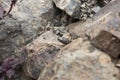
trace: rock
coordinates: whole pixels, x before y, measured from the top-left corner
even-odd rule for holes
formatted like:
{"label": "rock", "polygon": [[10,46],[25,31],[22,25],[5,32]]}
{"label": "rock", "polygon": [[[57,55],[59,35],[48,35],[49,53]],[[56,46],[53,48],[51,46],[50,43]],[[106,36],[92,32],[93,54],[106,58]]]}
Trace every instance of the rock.
{"label": "rock", "polygon": [[44,33],[43,34],[32,42],[30,43],[26,46],[26,49],[28,53],[24,53],[26,52],[23,53],[27,56],[25,58],[25,62],[24,69],[26,74],[30,77],[36,79],[40,76],[39,75],[48,64],[53,61],[53,60],[57,53],[63,45],[64,44],[60,43],[57,39],[57,36],[53,33],[49,31]]}
{"label": "rock", "polygon": [[11,20],[10,18],[8,19],[12,21],[9,22],[8,20],[1,20],[0,23],[0,54],[1,54],[0,58],[0,62],[4,61],[2,60],[9,56],[14,55],[18,55],[21,47],[25,44],[24,37],[22,34],[22,30],[20,24],[18,23],[14,20]]}
{"label": "rock", "polygon": [[92,9],[96,14],[101,8],[99,6],[95,6],[97,7],[93,7]]}
{"label": "rock", "polygon": [[[90,38],[93,45],[109,54],[112,58],[118,58],[120,54],[119,51],[120,53],[120,43],[119,45],[120,41],[120,26],[119,26],[120,21],[119,14],[118,16],[120,9],[120,2],[118,1],[112,1],[114,2],[110,2],[112,3],[108,5],[101,10],[100,11],[97,16],[97,13],[96,16],[98,18],[98,22],[97,20],[93,21],[95,22],[88,27],[91,29],[87,29],[86,32],[87,34]],[[109,6],[112,6],[109,9],[109,11],[107,10]],[[104,12],[100,15],[98,15],[102,12]],[[105,12],[102,11],[106,10]]]}
{"label": "rock", "polygon": [[[111,2],[107,5],[104,7],[99,10],[101,11],[98,11],[92,19],[89,19],[85,22],[79,22],[68,25],[67,27],[70,33],[74,33],[74,35],[78,36],[83,37],[87,34],[93,30],[97,32],[99,29],[99,33],[100,32],[102,27],[102,30],[103,28],[108,31],[108,30],[112,32],[113,32],[112,29],[113,28],[115,29],[113,30],[119,30],[119,26],[118,28],[119,22],[119,7],[120,9],[119,3],[120,5],[119,1],[113,1]],[[117,35],[117,33],[118,31],[115,33],[114,32],[114,36],[116,33],[116,36],[120,37]],[[115,27],[111,27],[114,26],[115,26]],[[99,26],[103,26],[101,27]],[[97,28],[98,30],[96,30]],[[117,13],[114,13],[115,12]]]}
{"label": "rock", "polygon": [[[43,14],[47,14],[45,15],[49,14],[49,19],[52,15],[50,12],[54,11],[53,10],[52,0],[47,1],[49,0],[45,0],[31,1],[33,0],[25,1],[20,1],[18,0],[16,4],[11,13],[15,19],[18,19],[20,21],[25,21],[29,22],[27,20],[31,21],[35,20],[35,18],[40,20],[40,17],[42,17],[42,15],[45,17]],[[8,0],[3,0],[5,1],[2,1],[1,5],[2,3],[2,5],[6,10],[7,12],[10,6],[9,4],[12,3]],[[47,15],[46,17],[48,17]]]}
{"label": "rock", "polygon": [[53,0],[57,7],[61,9],[62,10],[63,10],[69,15],[73,15],[73,13],[78,12],[80,9],[81,1],[79,0]]}
{"label": "rock", "polygon": [[[85,31],[87,28],[85,26],[83,26],[84,23],[83,22],[76,22],[76,23],[73,23],[67,26],[66,26],[68,30],[68,32],[70,33],[73,39],[79,38],[78,37],[85,37]],[[86,22],[85,23],[86,23]]]}
{"label": "rock", "polygon": [[[14,20],[15,18],[17,22],[18,21],[20,23],[21,23],[22,30],[25,38],[27,42],[28,41],[32,39],[36,38],[37,35],[43,31],[45,27],[48,23],[49,20],[50,22],[53,17],[54,13],[54,11],[52,1],[53,0],[36,0],[38,1],[29,0],[25,1],[27,0],[20,1],[22,0],[18,0],[15,6],[15,8],[14,6],[11,13]],[[4,8],[7,12],[8,11],[10,7],[10,3],[12,3],[8,0],[3,0],[1,4]]]}
{"label": "rock", "polygon": [[100,51],[91,45],[89,41],[84,40],[80,38],[76,40],[75,40],[71,43],[66,46],[59,51],[59,53],[53,62],[48,65],[40,75],[38,79],[39,80],[119,80],[119,71],[111,61],[110,57],[104,53]]}
{"label": "rock", "polygon": [[120,1],[118,0],[111,2],[100,10],[93,18],[92,20],[90,19],[88,20],[84,23],[75,23],[71,25],[68,26],[69,32],[73,35],[79,37],[84,37],[86,36],[91,40],[92,44],[101,50],[108,54],[113,58],[118,58],[120,54],[119,51],[120,53],[119,45],[120,37],[119,33],[120,35],[120,19],[119,15],[120,9]]}
{"label": "rock", "polygon": [[86,34],[90,35],[91,37],[92,38],[97,35],[98,35],[98,34],[101,30],[105,30],[105,31],[109,32],[119,38],[120,38],[119,32],[120,32],[119,30],[120,26],[119,28],[120,23],[119,25],[120,21],[119,16],[120,8],[120,4],[119,6],[120,2],[118,1],[112,1],[111,3],[107,5],[98,12],[93,19],[93,20],[86,24],[85,27],[89,28],[91,29],[86,29]]}
{"label": "rock", "polygon": [[85,21],[89,18],[93,17],[95,13],[96,12],[98,12],[94,9],[91,8],[98,7],[99,7],[97,4],[97,0],[53,0],[56,6],[56,7],[60,9],[59,12],[61,10],[67,14],[68,15],[63,17],[63,14],[62,16],[61,14],[62,18],[58,20],[55,19],[54,21],[55,23],[58,22],[62,23],[63,25],[67,25],[71,23],[73,23],[79,21]]}
{"label": "rock", "polygon": [[99,6],[103,7],[104,6],[112,0],[98,0],[98,2]]}
{"label": "rock", "polygon": [[[0,20],[0,51],[1,55],[0,58],[0,62],[6,57],[10,56],[11,55],[15,55],[19,54],[20,50],[21,47],[24,46],[30,42],[44,31],[45,26],[50,19],[51,21],[52,17],[53,13],[54,13],[52,4],[52,0],[40,0],[36,1],[30,0],[27,1],[23,0],[24,1],[20,2],[22,0],[17,0],[17,3],[13,8],[11,12],[12,16],[11,17],[7,16]],[[9,10],[11,1],[7,0],[3,0],[1,3],[2,7],[7,11]],[[38,4],[37,6],[35,5]],[[48,17],[49,15],[49,19]]]}
{"label": "rock", "polygon": [[25,77],[27,76],[23,73],[25,72],[20,71],[22,72],[19,71],[18,70],[14,80],[34,80],[29,77]]}
{"label": "rock", "polygon": [[64,44],[67,44],[71,42],[71,37],[70,33],[64,33],[62,37],[58,37],[58,40]]}
{"label": "rock", "polygon": [[91,42],[96,48],[100,49],[105,52],[109,54],[112,58],[117,59],[119,58],[120,54],[120,38],[117,37],[110,33],[106,31],[101,31],[98,35],[91,40]]}
{"label": "rock", "polygon": [[61,36],[63,36],[66,32],[67,34],[67,30],[65,26],[62,26],[58,27],[53,27],[53,31],[56,35]]}
{"label": "rock", "polygon": [[[1,20],[0,21],[0,66],[1,68],[2,64],[3,61],[8,59],[8,57],[14,56],[18,56],[20,53],[21,46],[22,48],[25,44],[24,35],[23,35],[20,23],[19,24],[16,20],[9,18],[6,17],[5,19]],[[21,69],[21,65],[18,65],[16,70],[14,67],[16,74],[15,72],[15,74],[12,78],[11,80],[33,80],[28,77],[26,76],[25,75],[22,69]],[[5,75],[7,74],[3,74],[6,72],[4,72],[0,74],[0,80],[2,76],[3,77],[6,79],[4,80],[8,80],[8,76]],[[14,63],[11,63],[12,65],[17,64],[18,64],[20,63],[15,61],[17,60],[12,59]],[[12,69],[13,67],[11,67],[11,65],[7,66],[6,68],[8,68]],[[6,63],[6,65],[10,64],[10,63]],[[12,62],[10,59],[9,62]],[[18,68],[19,66],[20,68]],[[5,65],[4,67],[5,68]]]}

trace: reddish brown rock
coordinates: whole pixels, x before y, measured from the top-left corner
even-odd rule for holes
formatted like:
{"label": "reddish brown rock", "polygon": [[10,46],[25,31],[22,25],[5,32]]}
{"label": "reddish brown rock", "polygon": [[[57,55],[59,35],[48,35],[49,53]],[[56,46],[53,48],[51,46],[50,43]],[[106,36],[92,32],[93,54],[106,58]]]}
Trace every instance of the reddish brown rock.
{"label": "reddish brown rock", "polygon": [[102,50],[103,51],[107,53],[113,58],[118,58],[120,55],[120,39],[115,36],[112,34],[106,31],[101,31],[98,35],[91,40],[92,44],[97,48]]}

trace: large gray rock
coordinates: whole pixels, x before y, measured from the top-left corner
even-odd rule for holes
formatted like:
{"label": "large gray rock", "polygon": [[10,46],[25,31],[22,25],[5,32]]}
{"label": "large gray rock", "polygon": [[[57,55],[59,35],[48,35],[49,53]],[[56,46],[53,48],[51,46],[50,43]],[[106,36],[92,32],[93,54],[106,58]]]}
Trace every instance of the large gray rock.
{"label": "large gray rock", "polygon": [[[8,18],[5,20],[0,21],[0,55],[1,53],[0,58],[0,62],[4,60],[3,59],[11,55],[17,55],[17,52],[18,54],[20,49],[25,43],[24,38],[22,34],[22,30],[20,24],[16,22],[16,21],[11,19],[10,17],[8,21]],[[10,20],[12,21],[9,21]]]}
{"label": "large gray rock", "polygon": [[[54,11],[53,10],[52,0],[27,0],[28,1],[24,0],[18,0],[15,6],[15,8],[14,6],[11,12],[13,19],[17,19],[15,20],[21,23],[21,27],[23,31],[24,36],[26,37],[24,38],[28,38],[25,40],[29,40],[35,38],[40,31],[44,30],[44,28],[47,24],[47,22],[51,20],[53,16]],[[7,12],[8,11],[10,7],[10,2],[11,4],[10,0],[3,0],[1,4],[4,8]]]}
{"label": "large gray rock", "polygon": [[67,19],[68,22],[72,22],[72,19],[74,23],[74,19],[80,20],[81,21],[85,21],[89,18],[93,17],[93,16],[100,8],[101,7],[97,4],[97,0],[53,0],[56,6],[57,7],[63,11],[63,12],[67,12],[65,13],[71,17],[71,20]]}
{"label": "large gray rock", "polygon": [[[12,16],[12,17],[9,18],[8,16],[4,17],[4,19],[0,20],[0,53],[4,55],[1,55],[0,58],[0,62],[6,57],[13,54],[18,54],[20,50],[20,48],[30,41],[35,38],[44,31],[45,26],[50,19],[51,19],[53,14],[53,10],[52,1],[50,0],[36,0],[38,1],[30,0],[24,0],[21,2],[18,0],[16,5],[13,8],[11,12]],[[1,4],[7,12],[10,7],[11,0],[2,0]],[[49,15],[49,19],[48,17]]]}
{"label": "large gray rock", "polygon": [[[11,13],[13,16],[15,18],[21,21],[27,21],[28,23],[28,19],[30,21],[37,19],[36,18],[40,20],[40,18],[42,15],[43,14],[50,12],[52,12],[53,9],[52,0],[36,0],[38,1],[29,0],[28,1],[22,0],[24,1],[18,0],[16,4]],[[10,7],[10,5],[11,1],[7,0],[3,0],[1,4],[2,4],[3,8],[4,7],[7,12]],[[49,13],[49,17],[53,15]]]}
{"label": "large gray rock", "polygon": [[[118,34],[119,30],[119,26],[118,26],[120,21],[119,17],[120,5],[120,1],[118,0],[116,0],[109,3],[109,4],[102,8],[101,9],[100,11],[96,13],[94,17],[92,19],[88,19],[87,21],[83,23],[79,22],[71,24],[72,25],[66,26],[69,28],[69,32],[72,34],[76,35],[77,36],[83,37],[87,34],[90,34],[92,36],[96,35],[93,33],[98,33],[102,30],[101,29],[107,30],[107,31],[112,33],[117,36],[120,37],[119,32]],[[92,30],[92,34],[91,32]]]}
{"label": "large gray rock", "polygon": [[92,37],[90,38],[92,38],[99,34],[100,31],[103,30],[107,31],[111,33],[119,38],[120,38],[120,34],[119,36],[120,30],[120,25],[119,27],[120,23],[119,25],[120,21],[120,17],[119,19],[120,15],[119,13],[120,11],[120,0],[117,0],[113,1],[107,5],[98,12],[93,19],[93,20],[87,22],[86,26],[85,23],[83,25],[87,28],[86,33],[88,35]]}
{"label": "large gray rock", "polygon": [[119,80],[119,71],[114,65],[111,61],[110,57],[104,53],[100,51],[91,45],[90,42],[87,41],[80,38],[76,40],[74,40],[74,41],[63,48],[62,48],[54,61],[48,65],[40,75],[39,79],[37,80]]}
{"label": "large gray rock", "polygon": [[[7,71],[11,69],[14,69],[10,66],[12,65],[12,66],[17,63],[18,64],[20,63],[15,61],[17,60],[18,62],[18,58],[14,59],[16,58],[13,58],[13,54],[14,56],[18,56],[20,52],[21,47],[25,45],[25,42],[24,37],[22,33],[22,29],[21,28],[20,23],[17,22],[17,21],[10,18],[6,18],[6,19],[0,21],[0,64],[1,62],[0,66],[4,69],[1,70],[6,69],[6,68],[7,67],[11,68],[7,70]],[[17,72],[17,75],[16,73],[13,77],[12,75],[12,80],[32,80],[24,75],[26,74],[23,74],[23,69],[22,71],[20,66],[19,69],[18,66],[16,67],[17,69],[13,68],[15,69],[15,72]],[[3,74],[5,72],[1,73],[2,75],[3,78],[4,76],[5,80],[7,80],[9,79],[5,77],[7,77],[6,74]],[[5,66],[2,66],[4,63],[6,66],[5,68]],[[8,62],[5,62],[6,59]],[[18,68],[20,71],[18,72]],[[9,21],[10,20],[12,21]],[[11,61],[13,62],[10,62]]]}

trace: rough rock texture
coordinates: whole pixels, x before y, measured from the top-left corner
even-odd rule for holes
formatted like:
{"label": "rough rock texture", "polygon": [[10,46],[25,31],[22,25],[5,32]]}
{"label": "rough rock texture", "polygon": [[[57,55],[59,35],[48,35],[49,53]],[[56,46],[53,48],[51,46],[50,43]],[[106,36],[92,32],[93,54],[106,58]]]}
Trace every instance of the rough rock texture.
{"label": "rough rock texture", "polygon": [[36,39],[31,43],[29,43],[26,47],[26,49],[28,53],[24,53],[25,56],[26,54],[25,65],[24,64],[25,73],[30,77],[36,79],[40,76],[39,75],[48,64],[53,60],[57,53],[63,45],[64,44],[60,43],[57,39],[57,36],[53,33],[49,31],[44,33],[42,35]]}
{"label": "rough rock texture", "polygon": [[67,19],[66,16],[61,15],[63,16],[62,17],[60,21],[60,22],[64,23],[63,22],[67,25],[74,22],[81,21],[85,21],[89,18],[93,17],[95,13],[99,11],[100,10],[100,6],[97,4],[98,0],[53,0],[56,6],[56,7],[60,9],[59,11],[62,10],[60,11],[64,11],[62,12],[67,14]]}
{"label": "rough rock texture", "polygon": [[90,27],[89,31],[87,28],[86,34],[87,32],[88,37],[89,35],[91,40],[93,44],[93,45],[109,54],[110,54],[110,56],[114,58],[118,58],[120,54],[120,47],[119,49],[120,45],[120,19],[119,15],[120,9],[120,0],[117,0],[110,3],[110,4],[106,6],[102,9],[100,11],[97,15],[96,13],[96,17],[94,17],[99,19],[95,20],[94,18],[94,20],[93,24],[90,24],[89,29]]}
{"label": "rough rock texture", "polygon": [[[40,34],[43,29],[44,29],[45,25],[47,25],[47,22],[51,20],[53,17],[54,10],[53,9],[52,0],[27,0],[28,1],[24,0],[18,0],[17,3],[13,9],[11,13],[14,20],[15,18],[20,24],[21,22],[21,27],[24,35],[26,39],[26,40],[30,40],[34,38],[39,34]],[[10,7],[10,0],[3,0],[1,4],[7,12]]]}
{"label": "rough rock texture", "polygon": [[120,26],[120,14],[119,16],[120,8],[120,0],[115,0],[117,1],[114,1],[110,3],[103,8],[97,13],[93,19],[93,22],[91,22],[87,24],[86,25],[87,28],[91,28],[86,30],[88,31],[86,33],[92,37],[90,38],[92,38],[99,34],[100,31],[103,30],[107,31],[111,33],[119,38],[120,38],[120,34],[119,36],[120,30],[119,31],[120,27],[119,24]]}
{"label": "rough rock texture", "polygon": [[[47,23],[47,21],[51,19],[52,18],[53,10],[52,1],[50,0],[36,0],[38,1],[30,0],[24,0],[21,2],[18,0],[17,4],[16,4],[11,13],[12,15],[12,17],[7,17],[9,16],[4,17],[4,19],[0,20],[0,52],[1,54],[0,58],[0,62],[6,57],[12,55],[14,55],[19,54],[20,48],[26,44],[28,43],[35,38],[45,30],[43,29]],[[2,0],[1,4],[6,11],[10,8],[10,4],[11,0]],[[49,17],[48,19],[48,15],[49,13]],[[39,6],[36,6],[37,5]]]}
{"label": "rough rock texture", "polygon": [[105,54],[102,52],[98,50],[90,44],[91,43],[87,41],[80,38],[79,38],[66,46],[60,50],[60,51],[56,58],[53,62],[54,63],[49,64],[44,70],[41,74],[38,80],[119,80],[119,71],[114,65],[111,61],[110,57]]}
{"label": "rough rock texture", "polygon": [[19,54],[20,48],[21,47],[25,44],[24,37],[22,34],[22,30],[20,24],[15,21],[16,20],[8,21],[12,19],[8,18],[10,19],[7,18],[1,21],[0,22],[0,55],[1,53],[0,58],[0,62],[5,58],[11,55],[17,55],[18,52]]}
{"label": "rough rock texture", "polygon": [[[88,19],[87,21],[83,23],[79,22],[75,23],[72,24],[67,26],[69,30],[70,33],[78,36],[82,36],[82,37],[86,35],[88,32],[88,34],[92,31],[99,33],[101,30],[101,28],[108,31],[109,32],[113,32],[112,29],[113,29],[115,33],[114,34],[119,37],[119,35],[117,35],[119,28],[119,18],[120,4],[119,6],[120,2],[119,0],[114,0],[116,1],[113,1],[109,3],[98,12],[97,12],[93,18],[92,19]],[[93,35],[92,33],[90,34],[94,36],[95,34]]]}
{"label": "rough rock texture", "polygon": [[[0,68],[1,68],[2,63],[6,58],[9,59],[7,58],[12,56],[12,55],[16,56],[21,55],[18,53],[22,52],[20,50],[22,49],[20,48],[26,44],[25,42],[23,33],[21,27],[20,23],[19,23],[15,20],[11,18],[6,17],[5,19],[4,17],[4,19],[0,21]],[[16,73],[15,74],[12,78],[12,79],[5,78],[5,80],[32,80],[32,79],[26,76],[25,76],[24,72],[19,65],[19,68],[16,70],[15,71]],[[0,73],[0,80],[3,74],[4,75],[5,75],[4,78],[6,75],[4,73],[2,74]],[[9,66],[11,65],[7,66],[7,67],[11,67]],[[8,64],[10,64],[9,62]],[[13,64],[14,66],[14,63]],[[1,72],[1,69],[0,71]]]}
{"label": "rough rock texture", "polygon": [[[42,14],[46,14],[49,13],[49,19],[51,15],[52,16],[53,15],[49,12],[52,12],[53,9],[52,0],[41,0],[35,1],[31,0],[25,1],[24,0],[22,1],[18,0],[17,3],[13,9],[11,13],[13,16],[15,18],[21,21],[25,21],[29,22],[26,20],[32,21],[36,19],[39,19],[40,21],[40,16],[41,18]],[[10,5],[9,6],[10,2],[9,0],[5,0],[1,2],[3,3],[2,4],[5,9],[8,10]]]}
{"label": "rough rock texture", "polygon": [[[1,53],[0,60],[0,67],[3,59],[11,55],[16,55],[22,52],[21,56],[20,56],[23,61],[25,61],[23,68],[24,68],[24,74],[22,70],[18,71],[13,78],[9,79],[10,80],[14,80],[12,79],[19,80],[37,80],[38,77],[40,78],[38,80],[80,80],[78,79],[85,80],[120,80],[119,76],[119,72],[118,70],[111,61],[110,57],[105,53],[110,54],[111,58],[116,58],[120,57],[120,34],[119,36],[120,30],[120,0],[115,0],[103,8],[101,9],[105,4],[111,0],[36,0],[18,0],[17,4],[16,4],[11,13],[13,15],[10,17],[6,16],[4,19],[0,20],[0,55]],[[2,0],[1,5],[8,11],[11,0]],[[6,72],[2,72],[0,75],[0,80],[2,76],[7,77]],[[67,26],[69,33],[65,26],[71,23],[75,24]],[[96,13],[97,13],[94,18],[87,20],[87,19],[92,17]],[[73,37],[76,40],[71,43]],[[76,38],[81,37],[84,39],[76,39]],[[119,67],[119,60],[116,66]],[[81,20],[83,22],[74,23]],[[67,44],[69,44],[63,48],[62,47]],[[48,30],[52,30],[54,33]],[[87,41],[88,38],[90,42]],[[57,30],[54,29],[57,27]],[[54,35],[57,34],[58,36]]]}
{"label": "rough rock texture", "polygon": [[69,15],[73,15],[73,13],[78,12],[79,12],[81,3],[81,0],[53,0],[58,8],[59,8],[63,10]]}
{"label": "rough rock texture", "polygon": [[118,38],[112,34],[108,33],[110,32],[105,31],[101,31],[98,35],[91,40],[91,42],[96,48],[100,49],[105,52],[109,54],[112,58],[117,59],[119,58],[120,54],[120,38]]}
{"label": "rough rock texture", "polygon": [[66,26],[68,30],[68,31],[71,35],[73,39],[80,37],[85,37],[85,33],[86,27],[82,26],[83,23],[81,22],[77,22],[72,24],[71,24],[67,26]]}
{"label": "rough rock texture", "polygon": [[[13,8],[10,14],[12,15],[11,17],[7,16],[0,20],[0,66],[2,62],[6,57],[8,57],[14,55],[20,55],[21,49],[21,48],[30,42],[35,38],[42,33],[43,33],[45,27],[49,21],[50,19],[51,21],[54,12],[53,9],[52,0],[36,0],[38,1],[32,0],[16,0],[18,1],[16,5]],[[18,73],[15,73],[14,78],[8,80],[33,80],[29,78],[24,74],[23,75],[23,70],[19,70],[21,71],[15,71]],[[0,3],[5,10],[8,11],[10,7],[11,1],[13,0],[2,0],[2,3],[0,0]],[[4,74],[0,73],[0,80],[3,74],[4,75],[6,76],[4,77],[8,77]],[[5,80],[7,80],[6,78]],[[54,50],[54,47],[53,48]]]}
{"label": "rough rock texture", "polygon": [[[30,42],[40,34],[43,32],[46,25],[48,21],[52,19],[53,11],[52,1],[50,0],[36,0],[38,1],[30,0],[24,0],[21,2],[18,0],[17,4],[16,4],[11,13],[12,15],[12,17],[7,16],[3,18],[5,19],[0,20],[0,64],[1,66],[1,62],[6,58],[13,55],[20,55],[21,49],[21,47],[25,46],[26,44]],[[25,76],[26,75],[20,74],[24,71],[20,70],[18,74],[17,72],[14,77],[15,80],[31,80]],[[10,8],[10,4],[11,0],[2,0],[1,4],[6,11]],[[0,77],[1,79],[1,75],[0,73]],[[49,15],[49,19],[48,17]],[[36,6],[37,5],[39,6]],[[54,47],[53,48],[54,50]]]}
{"label": "rough rock texture", "polygon": [[81,23],[73,24],[68,26],[69,30],[70,33],[75,36],[80,37],[85,37],[87,34],[87,36],[91,41],[93,44],[93,45],[109,54],[110,54],[111,57],[115,58],[119,57],[120,53],[120,48],[119,50],[120,44],[119,45],[120,39],[119,41],[120,37],[120,19],[119,15],[120,9],[120,0],[116,0],[111,2],[99,11],[92,20],[88,20],[84,23],[83,24]]}

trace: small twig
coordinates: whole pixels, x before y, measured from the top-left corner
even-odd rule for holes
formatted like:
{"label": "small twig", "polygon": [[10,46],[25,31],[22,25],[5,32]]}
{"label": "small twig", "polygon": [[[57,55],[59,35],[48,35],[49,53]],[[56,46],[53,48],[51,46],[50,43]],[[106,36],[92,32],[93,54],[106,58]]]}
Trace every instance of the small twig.
{"label": "small twig", "polygon": [[11,3],[9,11],[7,13],[8,16],[12,10],[13,6],[15,6],[15,5],[17,1],[18,0],[12,0]]}

